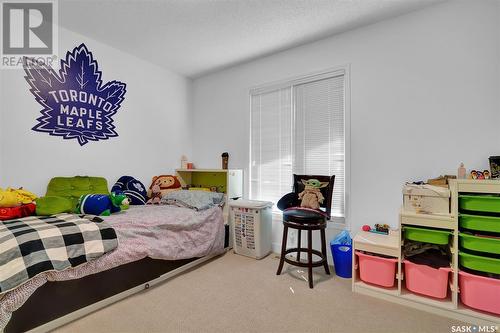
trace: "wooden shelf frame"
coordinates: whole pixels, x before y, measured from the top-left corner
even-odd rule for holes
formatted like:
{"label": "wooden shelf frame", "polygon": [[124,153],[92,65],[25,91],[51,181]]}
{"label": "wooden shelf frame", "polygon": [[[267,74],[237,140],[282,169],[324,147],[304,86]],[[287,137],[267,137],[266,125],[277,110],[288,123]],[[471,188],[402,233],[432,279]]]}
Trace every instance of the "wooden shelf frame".
{"label": "wooden shelf frame", "polygon": [[[399,215],[400,221],[400,229],[396,234],[388,235],[366,236],[364,232],[359,232],[353,240],[353,259],[352,288],[353,292],[361,293],[416,308],[421,310],[438,314],[477,325],[500,325],[500,317],[469,308],[459,302],[458,274],[459,270],[458,256],[459,252],[459,220],[458,198],[460,193],[473,193],[500,194],[500,180],[450,180],[450,186],[451,198],[449,215],[418,214],[405,212],[401,210]],[[451,231],[453,236],[450,242],[452,278],[449,287],[450,294],[447,299],[440,300],[413,293],[407,290],[403,284],[404,276],[402,265],[404,259],[401,248],[402,242],[402,228],[405,225],[443,229]],[[355,250],[361,250],[391,256],[398,259],[396,277],[397,287],[390,289],[367,284],[360,280]],[[397,242],[397,246],[393,245]]]}

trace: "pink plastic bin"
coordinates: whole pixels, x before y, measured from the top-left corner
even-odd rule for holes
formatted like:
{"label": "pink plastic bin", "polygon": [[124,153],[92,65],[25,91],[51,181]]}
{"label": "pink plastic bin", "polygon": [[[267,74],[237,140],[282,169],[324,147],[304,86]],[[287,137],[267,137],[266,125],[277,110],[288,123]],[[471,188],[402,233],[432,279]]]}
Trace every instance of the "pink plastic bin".
{"label": "pink plastic bin", "polygon": [[397,259],[389,258],[384,258],[376,256],[370,255],[357,251],[356,252],[357,257],[358,255],[360,275],[360,279],[365,282],[378,285],[385,287],[390,287],[394,286],[395,279],[396,265]]}
{"label": "pink plastic bin", "polygon": [[447,296],[449,277],[449,273],[452,270],[448,267],[443,267],[438,269],[425,265],[421,265],[413,263],[407,260],[404,260],[405,277],[404,277],[406,288],[415,293],[437,298],[446,298]]}
{"label": "pink plastic bin", "polygon": [[460,300],[466,305],[472,308],[500,315],[500,280],[476,275],[461,271],[459,273]]}

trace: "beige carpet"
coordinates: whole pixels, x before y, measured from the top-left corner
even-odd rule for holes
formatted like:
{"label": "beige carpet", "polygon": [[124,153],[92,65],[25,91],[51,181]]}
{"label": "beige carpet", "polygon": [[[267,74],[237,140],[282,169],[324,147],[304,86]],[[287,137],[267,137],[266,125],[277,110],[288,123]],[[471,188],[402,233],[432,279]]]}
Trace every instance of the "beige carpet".
{"label": "beige carpet", "polygon": [[452,320],[351,292],[350,280],[325,275],[321,268],[317,268],[314,276],[315,286],[313,290],[309,289],[306,280],[307,274],[300,269],[285,264],[285,272],[280,276],[275,275],[278,262],[274,254],[260,261],[228,253],[197,268],[148,290],[132,296],[58,329],[57,333],[72,332],[270,332],[379,332],[384,333],[407,332],[451,332],[451,325],[460,324]]}

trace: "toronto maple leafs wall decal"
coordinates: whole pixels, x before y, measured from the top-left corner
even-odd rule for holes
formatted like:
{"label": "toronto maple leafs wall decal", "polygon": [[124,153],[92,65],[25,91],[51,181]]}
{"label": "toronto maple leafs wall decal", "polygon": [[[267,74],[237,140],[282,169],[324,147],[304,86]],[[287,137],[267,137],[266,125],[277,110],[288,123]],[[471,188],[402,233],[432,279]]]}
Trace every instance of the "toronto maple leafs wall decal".
{"label": "toronto maple leafs wall decal", "polygon": [[109,138],[118,136],[113,123],[113,117],[118,111],[126,93],[126,84],[118,81],[111,81],[103,85],[97,62],[84,43],[67,52],[65,59],[61,59],[61,67],[58,74],[53,68],[42,63],[37,62],[35,58],[24,57],[23,67],[26,74],[25,78],[30,86],[30,92],[34,95],[36,100],[43,108],[40,112],[42,116],[37,118],[38,124],[31,129],[38,132],[44,132],[54,136],[60,136],[66,139],[76,139],[81,146],[91,141],[105,140]]}

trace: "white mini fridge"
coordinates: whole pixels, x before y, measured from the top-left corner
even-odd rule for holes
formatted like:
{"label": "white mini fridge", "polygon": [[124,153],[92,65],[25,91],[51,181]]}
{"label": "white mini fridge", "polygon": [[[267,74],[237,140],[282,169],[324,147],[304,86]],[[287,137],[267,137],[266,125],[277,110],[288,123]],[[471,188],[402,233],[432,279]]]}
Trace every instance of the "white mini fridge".
{"label": "white mini fridge", "polygon": [[273,203],[266,201],[244,200],[236,200],[229,203],[230,211],[230,218],[233,236],[233,242],[234,252],[238,254],[258,259],[265,257],[271,252],[272,234],[272,209]]}

